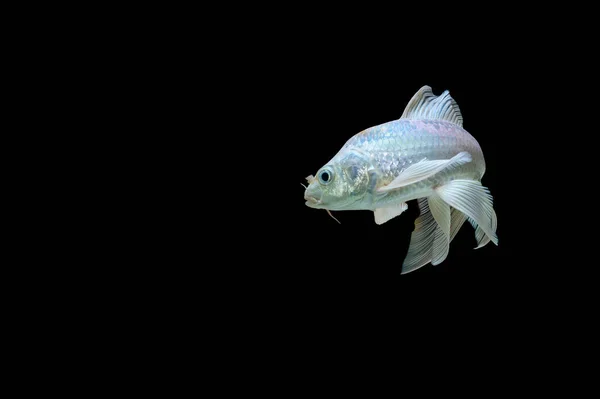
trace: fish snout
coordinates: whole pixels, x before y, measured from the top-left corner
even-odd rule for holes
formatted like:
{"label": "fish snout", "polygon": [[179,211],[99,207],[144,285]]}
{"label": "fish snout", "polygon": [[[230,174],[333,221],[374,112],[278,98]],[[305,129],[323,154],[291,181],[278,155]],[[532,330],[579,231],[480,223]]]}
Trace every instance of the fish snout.
{"label": "fish snout", "polygon": [[315,189],[315,187],[311,185],[309,185],[304,194],[304,198],[306,201],[306,205],[310,207],[316,208],[317,206],[321,204],[321,196],[322,194],[319,189]]}

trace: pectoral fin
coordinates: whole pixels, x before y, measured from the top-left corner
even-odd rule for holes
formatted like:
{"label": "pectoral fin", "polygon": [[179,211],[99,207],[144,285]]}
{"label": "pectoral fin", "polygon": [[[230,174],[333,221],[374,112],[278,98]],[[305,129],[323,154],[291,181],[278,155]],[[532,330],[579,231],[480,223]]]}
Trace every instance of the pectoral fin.
{"label": "pectoral fin", "polygon": [[399,174],[394,180],[387,185],[379,188],[377,192],[385,192],[409,185],[428,178],[445,169],[462,165],[471,161],[472,160],[471,155],[467,152],[461,152],[452,158],[447,160],[438,160],[430,161],[424,160],[410,166]]}
{"label": "pectoral fin", "polygon": [[378,208],[374,211],[375,222],[380,225],[399,215],[405,211],[409,206],[405,203],[401,203],[390,207]]}

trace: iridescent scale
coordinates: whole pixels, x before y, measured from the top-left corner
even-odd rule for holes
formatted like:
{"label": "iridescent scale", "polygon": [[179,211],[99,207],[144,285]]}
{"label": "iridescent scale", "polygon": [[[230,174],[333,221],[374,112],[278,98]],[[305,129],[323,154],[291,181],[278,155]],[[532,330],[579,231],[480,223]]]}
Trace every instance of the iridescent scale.
{"label": "iridescent scale", "polygon": [[[427,196],[432,188],[454,179],[467,179],[480,181],[485,171],[485,163],[481,149],[476,140],[460,126],[449,122],[434,120],[417,120],[401,119],[370,128],[353,136],[329,163],[335,163],[337,159],[344,158],[349,151],[358,150],[367,157],[377,172],[377,183],[367,197],[354,205],[354,209],[373,209],[378,207]],[[409,166],[423,160],[448,160],[463,151],[469,152],[473,161],[451,170],[445,170],[432,177],[383,195],[377,194],[376,189],[388,184]]]}
{"label": "iridescent scale", "polygon": [[352,148],[357,148],[369,155],[374,166],[379,168],[381,182],[386,185],[391,181],[402,171],[414,163],[425,159],[430,160],[449,159],[461,151],[468,151],[473,158],[473,162],[463,167],[460,174],[464,177],[480,180],[486,170],[482,152],[476,140],[462,128],[449,122],[429,120],[411,120],[401,119],[370,128],[353,136],[341,149],[340,154]]}

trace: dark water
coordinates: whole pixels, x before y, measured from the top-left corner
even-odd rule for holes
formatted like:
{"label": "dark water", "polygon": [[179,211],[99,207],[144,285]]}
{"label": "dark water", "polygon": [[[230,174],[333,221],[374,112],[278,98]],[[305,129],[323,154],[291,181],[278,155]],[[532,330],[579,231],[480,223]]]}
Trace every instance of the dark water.
{"label": "dark water", "polygon": [[[217,128],[197,134],[201,143],[192,147],[190,180],[181,183],[189,190],[191,204],[175,215],[181,228],[162,233],[171,235],[168,256],[154,260],[152,267],[139,266],[140,281],[132,280],[131,285],[143,286],[146,294],[139,296],[140,305],[152,303],[174,323],[194,323],[193,332],[212,331],[234,346],[260,350],[260,346],[293,348],[294,354],[314,353],[331,341],[351,352],[351,341],[386,334],[396,340],[388,345],[403,347],[425,333],[434,336],[437,344],[452,347],[458,335],[482,337],[501,336],[493,342],[534,340],[541,331],[551,331],[554,325],[570,325],[581,316],[581,304],[589,303],[591,279],[582,277],[586,267],[577,241],[582,231],[570,230],[569,220],[586,217],[565,193],[569,189],[552,177],[564,162],[555,160],[560,153],[545,150],[551,128],[530,117],[548,117],[522,98],[522,84],[537,79],[533,72],[515,81],[497,73],[475,76],[490,64],[484,61],[451,70],[436,67],[417,75],[397,64],[363,70],[357,65],[341,73],[344,63],[333,58],[315,59],[299,72],[288,67],[294,63],[291,57],[266,66],[260,75],[244,74],[245,86],[236,87],[226,105],[228,110]],[[363,129],[399,118],[412,95],[423,85],[431,85],[436,95],[448,89],[462,111],[465,128],[478,140],[487,162],[483,184],[491,190],[498,219],[499,247],[492,244],[475,251],[474,229],[467,222],[451,244],[448,258],[438,266],[427,265],[407,275],[400,274],[418,208],[413,200],[404,214],[378,227],[370,211],[333,212],[341,226],[323,211],[305,207],[301,183],[329,160],[351,136]],[[218,148],[203,141],[207,133],[224,138]]]}

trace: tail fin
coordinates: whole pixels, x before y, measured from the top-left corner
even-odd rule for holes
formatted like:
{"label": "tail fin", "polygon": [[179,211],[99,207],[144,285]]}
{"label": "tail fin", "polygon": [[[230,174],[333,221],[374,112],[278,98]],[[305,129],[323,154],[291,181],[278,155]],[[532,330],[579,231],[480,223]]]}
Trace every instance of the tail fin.
{"label": "tail fin", "polygon": [[402,266],[402,275],[415,270],[431,262],[435,265],[441,263],[447,256],[450,243],[464,223],[468,219],[476,230],[477,249],[492,241],[497,245],[498,241],[496,234],[497,220],[495,212],[492,206],[492,198],[488,189],[482,186],[480,182],[469,180],[454,180],[443,186],[437,188],[431,197],[418,199],[420,215],[415,221],[415,228],[411,236],[411,240],[408,252]]}

